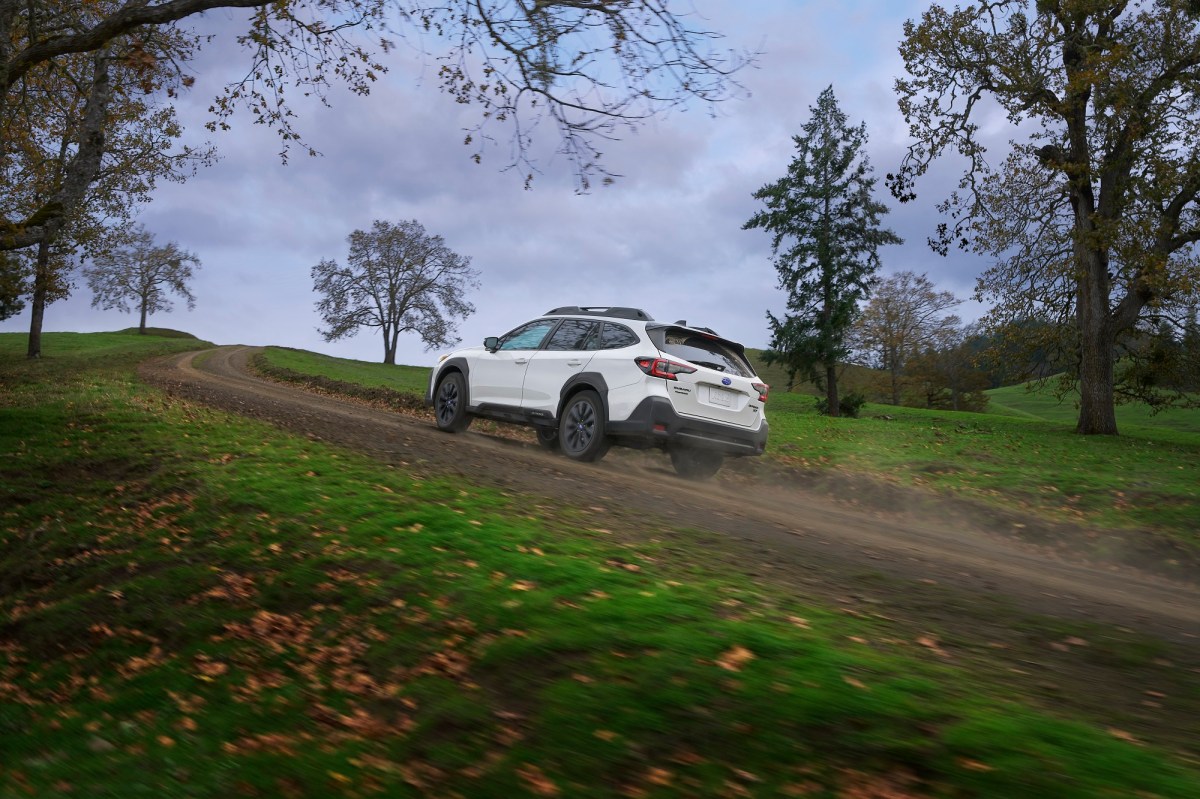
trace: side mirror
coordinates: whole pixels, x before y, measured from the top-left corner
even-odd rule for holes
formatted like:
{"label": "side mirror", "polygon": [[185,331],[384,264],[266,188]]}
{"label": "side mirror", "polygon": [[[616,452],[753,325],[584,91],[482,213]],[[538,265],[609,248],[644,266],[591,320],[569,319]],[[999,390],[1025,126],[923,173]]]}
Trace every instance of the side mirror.
{"label": "side mirror", "polygon": [[498,349],[500,342],[499,338],[494,336],[490,336],[484,339],[483,344],[485,348],[492,352],[496,351]]}

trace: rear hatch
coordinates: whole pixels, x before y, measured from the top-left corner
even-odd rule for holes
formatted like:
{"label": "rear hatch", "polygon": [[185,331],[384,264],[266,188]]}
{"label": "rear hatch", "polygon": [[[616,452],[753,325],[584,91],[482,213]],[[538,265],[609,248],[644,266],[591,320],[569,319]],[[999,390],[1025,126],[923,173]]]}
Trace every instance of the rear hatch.
{"label": "rear hatch", "polygon": [[679,371],[668,385],[668,396],[677,414],[748,428],[756,427],[762,418],[767,388],[756,376],[740,344],[724,339],[710,332],[676,325],[647,325],[647,333],[664,357],[696,367],[694,372]]}

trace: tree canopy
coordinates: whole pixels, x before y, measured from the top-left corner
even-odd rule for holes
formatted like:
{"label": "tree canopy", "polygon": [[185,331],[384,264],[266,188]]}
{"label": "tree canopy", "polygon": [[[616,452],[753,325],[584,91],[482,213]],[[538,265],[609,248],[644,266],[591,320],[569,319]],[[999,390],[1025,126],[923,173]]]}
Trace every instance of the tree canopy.
{"label": "tree canopy", "polygon": [[[913,139],[900,171],[888,177],[892,190],[902,201],[914,197],[914,181],[947,151],[960,155],[966,163],[959,189],[941,207],[949,216],[931,242],[942,253],[954,244],[993,256],[997,262],[980,280],[980,295],[998,302],[992,322],[1012,330],[1060,330],[1060,346],[1074,354],[1071,377],[1078,380],[1081,399],[1078,427],[1080,433],[1115,434],[1116,363],[1122,344],[1173,317],[1200,291],[1200,266],[1194,246],[1200,237],[1200,6],[1190,0],[1096,1],[1092,0],[983,0],[950,10],[937,4],[906,25],[901,50],[908,74],[895,87]],[[1012,128],[1009,155],[997,166],[988,161],[982,126],[1003,115]]]}
{"label": "tree canopy", "polygon": [[880,263],[878,248],[902,240],[879,222],[888,209],[871,196],[876,180],[864,149],[867,139],[865,124],[850,128],[830,86],[821,93],[802,134],[793,137],[796,153],[784,177],[759,189],[753,196],[766,206],[745,223],[744,229],[761,228],[771,234],[779,288],[788,295],[783,319],[767,312],[772,337],[766,360],[783,364],[792,378],[799,372],[826,389],[827,411],[835,417],[839,412],[836,365],[848,354],[845,339],[860,302],[868,296]]}
{"label": "tree canopy", "polygon": [[65,60],[85,58],[93,68],[73,89],[80,101],[79,126],[59,189],[28,212],[6,209],[0,224],[0,251],[29,247],[65,222],[99,172],[107,146],[115,67],[141,69],[155,76],[144,87],[148,92],[177,92],[192,83],[188,65],[203,41],[184,26],[190,17],[215,9],[250,8],[248,30],[237,39],[248,52],[246,76],[226,88],[213,104],[212,128],[227,126],[235,109],[247,108],[255,120],[278,129],[285,152],[299,141],[288,99],[292,93],[322,95],[336,81],[363,95],[386,69],[383,56],[395,46],[392,37],[421,37],[431,42],[441,87],[462,103],[478,107],[481,122],[465,136],[466,143],[480,148],[492,126],[507,127],[512,145],[510,165],[531,169],[531,140],[539,122],[550,120],[585,189],[591,177],[606,174],[599,161],[598,142],[653,114],[690,100],[714,103],[738,91],[731,75],[748,61],[749,54],[717,50],[718,34],[691,25],[687,15],[674,12],[668,0],[559,0],[475,2],[471,0],[109,0],[0,0],[0,165],[5,171],[16,146],[34,136],[29,118],[18,112],[24,96],[59,73]]}
{"label": "tree canopy", "polygon": [[315,292],[322,298],[315,305],[327,328],[319,331],[328,342],[356,335],[361,327],[378,327],[384,343],[384,363],[394,364],[400,333],[417,333],[429,349],[457,344],[457,322],[473,313],[476,308],[464,298],[467,292],[478,287],[478,274],[470,265],[470,259],[451,251],[441,236],[429,234],[416,219],[394,223],[376,220],[369,231],[356,230],[347,237],[349,250],[346,267],[330,259],[323,260],[310,270]]}

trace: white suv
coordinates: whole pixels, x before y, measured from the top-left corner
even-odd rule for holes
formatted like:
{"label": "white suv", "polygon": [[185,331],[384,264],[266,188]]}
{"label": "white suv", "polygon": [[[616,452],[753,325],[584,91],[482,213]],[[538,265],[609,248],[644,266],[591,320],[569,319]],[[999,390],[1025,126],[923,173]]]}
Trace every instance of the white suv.
{"label": "white suv", "polygon": [[740,344],[722,338],[709,329],[654,322],[643,310],[618,307],[565,307],[556,309],[501,336],[486,338],[482,346],[463,349],[442,357],[432,373],[426,401],[434,407],[437,427],[450,433],[465,430],[474,416],[535,426],[541,445],[579,461],[595,461],[613,444],[640,448],[665,447],[679,475],[700,480],[716,473],[726,456],[762,455],[769,431],[764,412],[769,387],[756,376]]}

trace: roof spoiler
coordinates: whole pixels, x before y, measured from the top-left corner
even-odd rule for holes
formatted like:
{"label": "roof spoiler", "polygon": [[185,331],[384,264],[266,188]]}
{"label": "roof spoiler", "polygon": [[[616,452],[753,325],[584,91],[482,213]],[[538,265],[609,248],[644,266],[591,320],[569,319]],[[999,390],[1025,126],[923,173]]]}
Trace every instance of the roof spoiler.
{"label": "roof spoiler", "polygon": [[721,337],[715,330],[707,327],[693,326],[689,326],[686,320],[677,320],[674,325],[708,333],[714,336]]}

